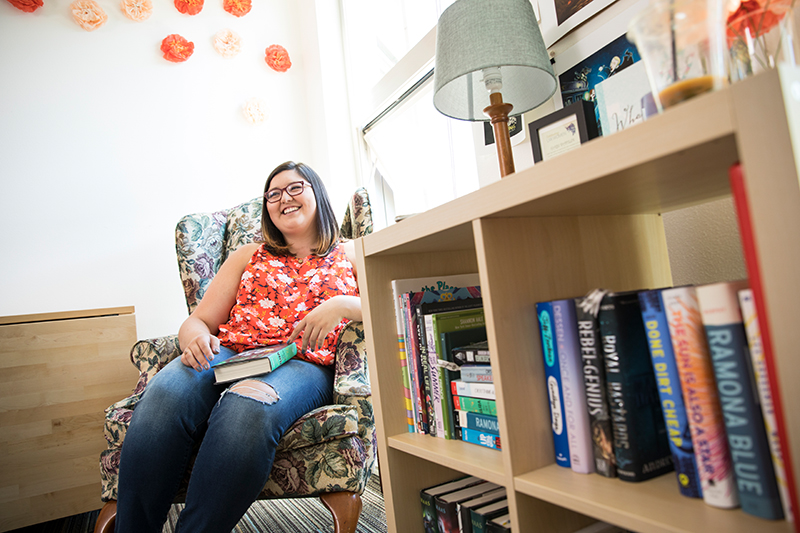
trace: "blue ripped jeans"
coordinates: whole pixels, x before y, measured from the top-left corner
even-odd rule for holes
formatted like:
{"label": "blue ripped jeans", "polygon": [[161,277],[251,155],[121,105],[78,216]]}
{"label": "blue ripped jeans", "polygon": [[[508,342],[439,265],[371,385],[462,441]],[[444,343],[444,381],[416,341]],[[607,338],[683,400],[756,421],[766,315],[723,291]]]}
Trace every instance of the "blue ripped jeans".
{"label": "blue ripped jeans", "polygon": [[[142,398],[136,407],[124,441],[120,462],[116,527],[116,533],[160,533],[171,505],[185,475],[192,454],[199,446],[186,495],[186,505],[180,516],[176,530],[190,533],[207,532],[230,533],[265,485],[271,470],[279,440],[293,422],[308,412],[332,401],[333,368],[293,359],[267,374],[251,378],[270,385],[278,398],[277,402],[256,387],[232,392],[233,384],[215,385],[213,369],[199,372],[182,364],[179,358],[171,362],[148,383]],[[226,359],[236,353],[223,346],[214,361]]]}

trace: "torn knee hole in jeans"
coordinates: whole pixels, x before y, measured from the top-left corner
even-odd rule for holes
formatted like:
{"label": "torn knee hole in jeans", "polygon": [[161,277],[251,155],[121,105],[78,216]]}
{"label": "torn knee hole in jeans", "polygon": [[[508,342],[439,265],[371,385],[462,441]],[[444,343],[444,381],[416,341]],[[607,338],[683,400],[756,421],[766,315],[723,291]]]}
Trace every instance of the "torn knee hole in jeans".
{"label": "torn knee hole in jeans", "polygon": [[242,397],[250,398],[265,404],[270,405],[278,401],[280,398],[276,391],[269,385],[260,381],[254,380],[244,380],[235,384],[228,389],[230,392]]}

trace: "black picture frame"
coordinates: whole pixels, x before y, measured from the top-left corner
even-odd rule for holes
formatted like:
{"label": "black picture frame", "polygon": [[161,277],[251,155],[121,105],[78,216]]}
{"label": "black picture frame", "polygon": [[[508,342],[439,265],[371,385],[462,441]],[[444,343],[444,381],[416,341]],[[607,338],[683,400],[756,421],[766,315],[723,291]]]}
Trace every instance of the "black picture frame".
{"label": "black picture frame", "polygon": [[[533,154],[535,164],[542,161],[544,151],[541,142],[540,131],[556,123],[573,116],[577,131],[573,133],[577,135],[581,144],[599,136],[597,122],[593,103],[585,100],[580,100],[562,108],[542,118],[528,124]],[[578,147],[574,145],[571,149]]]}

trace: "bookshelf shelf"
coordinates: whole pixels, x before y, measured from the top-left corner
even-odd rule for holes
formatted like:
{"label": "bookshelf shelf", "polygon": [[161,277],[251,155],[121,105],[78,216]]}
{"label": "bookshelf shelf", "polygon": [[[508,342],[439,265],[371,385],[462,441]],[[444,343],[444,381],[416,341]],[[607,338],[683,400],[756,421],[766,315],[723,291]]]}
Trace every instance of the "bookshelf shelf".
{"label": "bookshelf shelf", "polygon": [[[418,491],[462,474],[481,476],[508,488],[513,531],[575,531],[589,519],[599,519],[640,532],[792,531],[792,524],[759,520],[740,511],[719,510],[679,494],[673,474],[636,485],[595,475],[579,475],[555,466],[542,360],[535,314],[535,302],[582,295],[597,287],[620,291],[671,285],[672,281],[661,213],[729,197],[728,167],[737,160],[742,163],[758,254],[779,395],[787,413],[783,420],[790,456],[800,461],[800,420],[788,410],[800,403],[800,367],[794,355],[800,342],[800,329],[794,324],[800,287],[796,266],[800,261],[800,181],[790,130],[800,131],[800,99],[793,98],[792,86],[800,87],[800,69],[780,69],[684,103],[633,128],[589,142],[567,155],[543,162],[458,199],[359,240],[358,266],[387,518],[390,532],[422,532]],[[495,383],[502,452],[407,432],[391,287],[394,279],[479,272]],[[795,479],[800,479],[797,461],[793,467]]]}

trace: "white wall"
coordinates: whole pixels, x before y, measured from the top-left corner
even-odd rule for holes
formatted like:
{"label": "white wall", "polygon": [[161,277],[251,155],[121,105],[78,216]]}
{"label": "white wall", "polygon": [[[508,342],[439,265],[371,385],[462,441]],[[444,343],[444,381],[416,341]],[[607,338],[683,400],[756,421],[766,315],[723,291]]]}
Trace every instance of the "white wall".
{"label": "white wall", "polygon": [[[323,43],[306,40],[317,33],[309,16],[317,9],[314,1],[257,0],[250,14],[238,19],[222,10],[222,0],[207,0],[200,15],[181,15],[170,0],[155,0],[153,17],[142,23],[131,22],[120,12],[118,0],[97,0],[109,16],[105,26],[88,33],[72,21],[68,1],[45,0],[45,5],[33,14],[23,13],[4,1],[0,5],[0,247],[0,316],[135,305],[139,338],[175,333],[187,314],[174,251],[174,225],[183,214],[227,208],[260,195],[269,171],[287,158],[307,162],[327,180],[332,161],[323,136],[310,134],[324,116],[322,103],[313,99],[319,92],[308,88],[320,84],[318,50]],[[195,53],[186,63],[174,64],[163,59],[159,49],[162,38],[177,32],[195,43]],[[239,56],[226,60],[213,49],[212,36],[222,28],[233,28],[245,41]],[[271,114],[264,125],[252,125],[243,118],[242,104],[254,95],[268,99]],[[286,73],[273,72],[264,61],[264,48],[277,43],[287,48],[294,66]],[[331,191],[338,215],[344,211],[343,201],[353,190],[352,182]]]}

